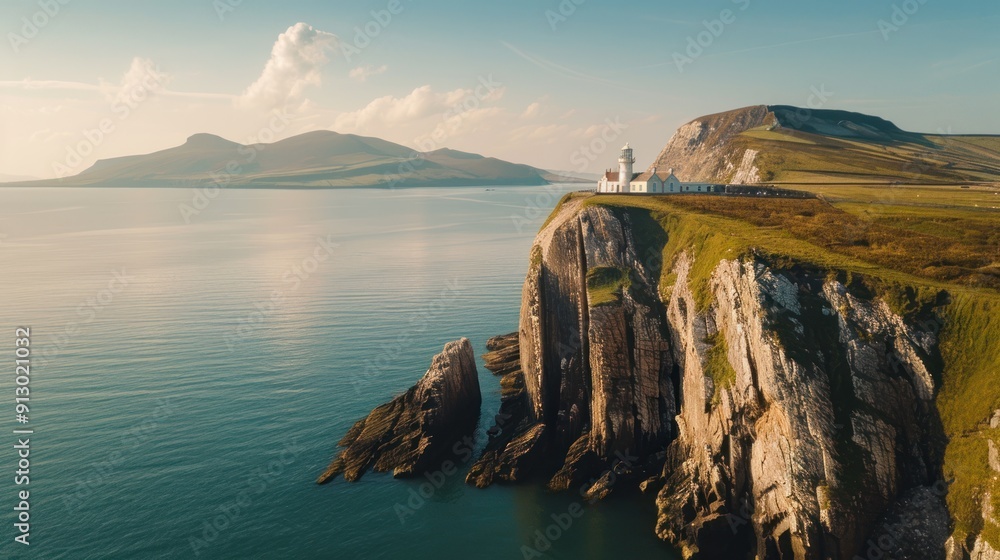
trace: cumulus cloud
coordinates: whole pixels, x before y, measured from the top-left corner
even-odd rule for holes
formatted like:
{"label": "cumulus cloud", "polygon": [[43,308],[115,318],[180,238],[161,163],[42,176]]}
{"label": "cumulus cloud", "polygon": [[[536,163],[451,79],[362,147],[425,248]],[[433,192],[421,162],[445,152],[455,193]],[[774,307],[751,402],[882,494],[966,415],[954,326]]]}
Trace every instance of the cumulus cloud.
{"label": "cumulus cloud", "polygon": [[329,52],[337,46],[338,40],[336,36],[300,22],[290,27],[279,36],[272,49],[271,55],[260,77],[250,85],[238,100],[238,104],[245,107],[275,108],[287,103],[300,100],[306,87],[321,84],[321,69],[329,62]]}
{"label": "cumulus cloud", "polygon": [[370,65],[362,66],[352,69],[349,73],[350,78],[360,82],[365,82],[370,77],[385,73],[388,69],[387,65],[382,65],[377,67]]}
{"label": "cumulus cloud", "polygon": [[464,94],[464,90],[457,90],[445,93],[435,93],[429,84],[417,88],[407,95],[402,97],[386,96],[375,99],[366,106],[356,111],[341,114],[337,118],[334,125],[336,129],[361,129],[374,124],[401,124],[405,122],[421,119],[443,110],[450,104],[460,101]]}
{"label": "cumulus cloud", "polygon": [[111,84],[102,81],[100,87],[108,101],[114,104],[125,103],[131,105],[163,90],[170,78],[168,74],[162,71],[152,60],[138,57],[134,57],[129,68],[124,74],[118,84]]}
{"label": "cumulus cloud", "polygon": [[338,130],[364,130],[373,126],[383,125],[390,126],[408,124],[437,114],[447,121],[459,118],[470,120],[474,116],[490,110],[487,105],[500,99],[504,92],[503,87],[484,80],[479,87],[467,89],[462,88],[446,92],[436,92],[428,85],[416,88],[404,97],[385,96],[374,100],[364,107],[358,110],[341,114],[335,119],[334,128]]}
{"label": "cumulus cloud", "polygon": [[533,102],[528,106],[522,114],[520,118],[529,119],[534,118],[538,116],[541,112],[542,107],[540,102]]}

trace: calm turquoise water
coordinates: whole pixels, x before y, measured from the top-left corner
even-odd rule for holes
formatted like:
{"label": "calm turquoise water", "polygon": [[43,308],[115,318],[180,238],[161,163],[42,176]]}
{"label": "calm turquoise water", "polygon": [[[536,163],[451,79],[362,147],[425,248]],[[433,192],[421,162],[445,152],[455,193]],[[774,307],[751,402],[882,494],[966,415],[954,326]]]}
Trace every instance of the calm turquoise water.
{"label": "calm turquoise water", "polygon": [[[353,422],[414,383],[446,342],[466,335],[480,354],[488,337],[516,330],[520,293],[532,237],[557,198],[537,188],[326,191],[226,191],[185,224],[177,205],[191,202],[191,190],[0,190],[0,283],[4,295],[0,311],[0,348],[13,348],[15,326],[31,326],[34,362],[31,386],[31,548],[13,544],[15,491],[13,354],[0,386],[0,422],[6,434],[0,455],[0,558],[343,558],[347,559],[452,558],[513,559],[574,502],[574,495],[553,495],[534,487],[475,489],[463,484],[464,472],[452,477],[402,523],[395,510],[422,484],[370,473],[357,485],[339,481],[320,487],[312,482],[331,460],[336,442]],[[541,557],[565,559],[674,558],[653,536],[654,512],[650,498],[620,497],[588,508]],[[479,363],[488,419],[499,405],[499,384]]]}

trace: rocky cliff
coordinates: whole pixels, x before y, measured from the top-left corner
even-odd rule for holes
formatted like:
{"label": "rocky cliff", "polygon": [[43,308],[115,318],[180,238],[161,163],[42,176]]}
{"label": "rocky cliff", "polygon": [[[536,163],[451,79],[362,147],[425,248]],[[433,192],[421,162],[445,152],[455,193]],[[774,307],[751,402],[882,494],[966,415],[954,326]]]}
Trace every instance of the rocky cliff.
{"label": "rocky cliff", "polygon": [[655,292],[660,269],[648,264],[644,246],[636,243],[630,232],[637,224],[627,215],[596,207],[583,213],[563,212],[539,236],[523,291],[520,324],[517,341],[521,369],[513,372],[519,389],[505,403],[514,417],[509,430],[491,441],[482,459],[474,467],[468,481],[482,487],[496,481],[512,482],[540,476],[553,490],[574,489],[595,478],[600,480],[582,490],[601,497],[611,491],[612,475],[638,479],[652,468],[674,432],[677,399],[671,381],[672,360],[664,308]]}
{"label": "rocky cliff", "polygon": [[945,475],[946,436],[936,404],[944,369],[939,340],[948,293],[941,291],[933,304],[903,316],[855,275],[802,263],[791,264],[754,252],[717,257],[706,253],[708,243],[678,244],[670,219],[639,208],[605,206],[581,196],[564,202],[537,237],[523,291],[519,333],[494,341],[497,366],[505,374],[504,425],[499,427],[467,480],[476,485],[537,479],[555,490],[573,489],[594,500],[606,496],[616,484],[658,490],[656,534],[679,547],[686,557],[709,558],[851,559],[855,557],[936,558],[993,558],[991,545],[972,534],[950,538],[955,521],[948,497],[953,480]]}
{"label": "rocky cliff", "polygon": [[462,437],[472,433],[477,423],[481,405],[481,393],[473,349],[468,338],[446,344],[441,353],[435,356],[429,369],[416,385],[391,401],[374,409],[367,417],[357,422],[338,444],[343,449],[316,482],[322,485],[342,473],[347,481],[357,481],[370,467],[379,472],[392,471],[396,477],[408,477],[436,467],[436,461]]}
{"label": "rocky cliff", "polygon": [[[723,260],[711,276],[712,305],[699,314],[687,282],[690,263],[686,256],[676,263],[677,280],[667,309],[682,371],[680,434],[672,444],[664,473],[666,484],[656,500],[661,514],[656,530],[661,537],[681,544],[686,552],[721,558],[741,556],[749,548],[762,558],[851,558],[862,552],[871,532],[903,495],[933,485],[941,479],[945,440],[934,403],[937,332],[905,323],[882,302],[855,295],[845,285],[816,270],[777,271],[764,262]],[[943,552],[948,526],[938,527],[935,549]],[[937,513],[945,508],[943,493],[926,505]]]}
{"label": "rocky cliff", "polygon": [[[518,332],[490,339],[485,364],[501,379],[502,401],[484,449],[465,479],[477,487],[538,480],[554,491],[573,491],[593,503],[620,489],[637,488],[655,500],[657,515],[649,528],[688,558],[810,560],[870,558],[966,560],[1000,558],[1000,396],[994,376],[1000,365],[1000,299],[994,291],[926,281],[838,254],[767,229],[645,197],[577,195],[567,195],[536,237],[523,290]],[[403,476],[434,467],[444,447],[474,428],[481,401],[471,346],[464,340],[449,344],[417,385],[356,424],[340,443],[344,448],[319,482],[340,474],[355,481],[370,467]]]}

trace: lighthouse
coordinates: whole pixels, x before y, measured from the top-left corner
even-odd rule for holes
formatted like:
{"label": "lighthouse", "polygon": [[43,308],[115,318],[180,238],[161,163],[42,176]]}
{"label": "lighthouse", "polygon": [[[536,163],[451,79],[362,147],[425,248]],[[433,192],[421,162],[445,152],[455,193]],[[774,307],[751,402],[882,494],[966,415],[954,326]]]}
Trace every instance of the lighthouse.
{"label": "lighthouse", "polygon": [[633,151],[628,143],[622,149],[621,155],[619,158],[619,184],[620,192],[625,193],[630,193],[630,184],[633,177],[633,165],[635,162],[633,155]]}

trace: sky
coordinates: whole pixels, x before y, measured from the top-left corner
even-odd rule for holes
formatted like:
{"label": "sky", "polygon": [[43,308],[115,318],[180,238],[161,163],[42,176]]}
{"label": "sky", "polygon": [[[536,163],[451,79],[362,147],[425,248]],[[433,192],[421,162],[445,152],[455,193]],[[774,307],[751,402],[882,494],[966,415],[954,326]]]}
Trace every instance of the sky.
{"label": "sky", "polygon": [[679,126],[699,116],[761,103],[857,111],[881,116],[908,130],[935,133],[1000,133],[1000,34],[1000,5],[994,0],[702,0],[510,0],[487,2],[448,0],[169,0],[5,0],[0,7],[0,180],[16,177],[50,178],[77,174],[100,159],[152,152],[182,144],[194,133],[212,133],[240,143],[269,142],[320,129],[384,138],[422,151],[448,147],[555,170],[597,172],[616,164],[618,148],[628,141],[635,150],[639,168],[648,166]]}

